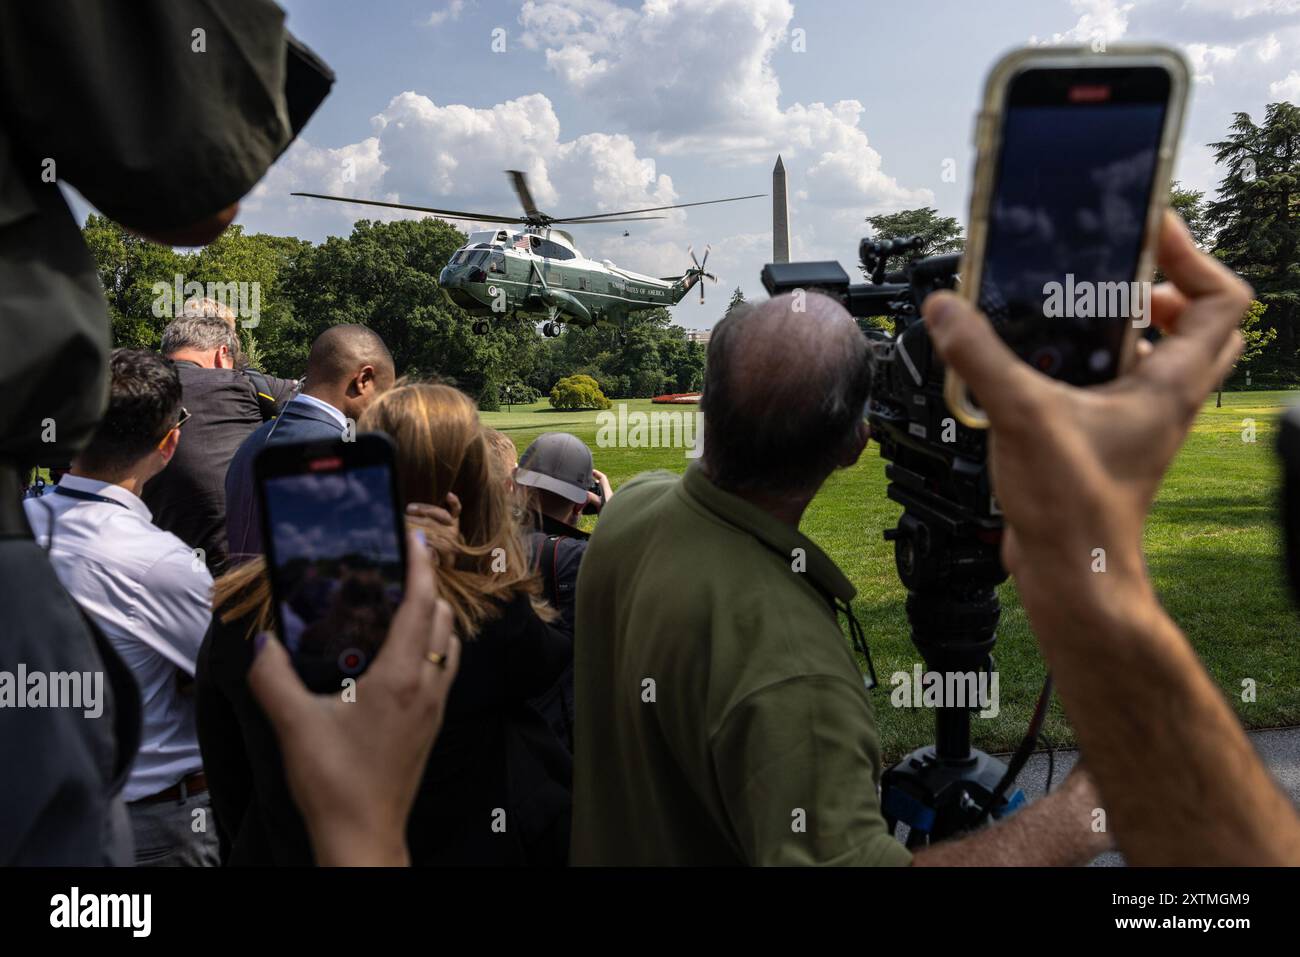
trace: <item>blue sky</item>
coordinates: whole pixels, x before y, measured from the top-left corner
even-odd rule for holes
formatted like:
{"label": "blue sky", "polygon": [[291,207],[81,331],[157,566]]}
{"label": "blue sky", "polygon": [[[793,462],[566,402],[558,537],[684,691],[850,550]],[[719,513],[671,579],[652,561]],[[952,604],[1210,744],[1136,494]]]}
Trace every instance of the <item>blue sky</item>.
{"label": "blue sky", "polygon": [[[1234,110],[1260,118],[1266,102],[1300,99],[1300,0],[931,0],[846,2],[771,0],[375,0],[288,0],[288,26],[332,65],[338,77],[334,91],[297,142],[249,197],[239,219],[249,231],[285,233],[319,241],[374,211],[288,197],[293,189],[505,213],[518,209],[503,169],[526,169],[541,208],[558,216],[768,192],[775,154],[783,154],[790,178],[793,258],[836,258],[850,266],[866,215],[926,204],[964,220],[968,195],[972,120],[985,72],[1003,51],[1028,42],[1165,42],[1184,48],[1197,74],[1177,174],[1185,183],[1211,191],[1217,179],[1207,143],[1222,136]],[[710,264],[721,279],[703,308],[692,295],[674,310],[675,320],[688,327],[712,326],[732,287],[760,296],[759,271],[771,254],[770,201],[765,199],[673,213],[662,222],[574,229],[583,251],[653,275],[678,274],[687,262],[686,246],[714,246]],[[957,174],[950,183],[942,175],[947,161]]]}

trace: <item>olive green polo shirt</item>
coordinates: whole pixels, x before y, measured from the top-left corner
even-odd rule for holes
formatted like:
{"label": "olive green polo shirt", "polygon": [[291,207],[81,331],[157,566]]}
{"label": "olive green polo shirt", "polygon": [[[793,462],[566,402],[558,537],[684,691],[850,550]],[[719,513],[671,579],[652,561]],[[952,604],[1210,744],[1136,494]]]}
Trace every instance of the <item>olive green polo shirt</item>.
{"label": "olive green polo shirt", "polygon": [[680,477],[668,472],[645,473],[623,487],[604,510],[581,566],[577,587],[575,777],[572,858],[574,864],[813,864],[906,865],[911,854],[887,832],[877,799],[882,757],[873,712],[858,666],[832,610],[831,597],[850,600],[855,590],[827,555],[795,529],[713,485],[696,465]]}

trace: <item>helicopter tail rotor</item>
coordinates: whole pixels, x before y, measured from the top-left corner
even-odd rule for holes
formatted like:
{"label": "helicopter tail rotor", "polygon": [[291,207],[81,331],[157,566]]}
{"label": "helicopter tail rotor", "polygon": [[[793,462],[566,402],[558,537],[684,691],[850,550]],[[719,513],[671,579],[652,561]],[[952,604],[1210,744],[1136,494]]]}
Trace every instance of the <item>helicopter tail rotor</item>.
{"label": "helicopter tail rotor", "polygon": [[715,283],[717,282],[717,277],[705,269],[711,246],[706,245],[703,260],[697,259],[694,252],[693,247],[688,247],[688,253],[694,265],[687,270],[687,275],[693,277],[693,281],[699,283],[700,304],[704,304],[705,299],[703,279],[707,278]]}

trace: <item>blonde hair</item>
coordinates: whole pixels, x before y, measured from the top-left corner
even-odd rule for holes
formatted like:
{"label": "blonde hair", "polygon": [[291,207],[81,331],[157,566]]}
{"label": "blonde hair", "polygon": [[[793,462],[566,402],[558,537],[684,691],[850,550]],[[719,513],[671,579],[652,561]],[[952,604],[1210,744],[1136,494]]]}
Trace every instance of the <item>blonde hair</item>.
{"label": "blonde hair", "polygon": [[[485,622],[499,616],[502,605],[526,594],[538,615],[549,622],[556,614],[542,599],[541,583],[528,558],[507,491],[497,477],[487,439],[474,402],[458,389],[443,384],[400,383],[371,402],[358,422],[358,431],[384,431],[396,444],[396,477],[401,508],[413,502],[442,505],[450,491],[461,501],[458,536],[450,537],[428,521],[408,517],[407,525],[424,528],[437,543],[440,592],[453,608],[459,635],[472,639]],[[264,559],[258,558],[229,571],[216,582],[213,605],[223,623],[254,614],[251,632],[274,627],[270,590]]]}
{"label": "blonde hair", "polygon": [[505,473],[504,478],[511,478],[518,462],[519,454],[516,443],[506,434],[493,428],[484,427],[484,431],[492,452]]}

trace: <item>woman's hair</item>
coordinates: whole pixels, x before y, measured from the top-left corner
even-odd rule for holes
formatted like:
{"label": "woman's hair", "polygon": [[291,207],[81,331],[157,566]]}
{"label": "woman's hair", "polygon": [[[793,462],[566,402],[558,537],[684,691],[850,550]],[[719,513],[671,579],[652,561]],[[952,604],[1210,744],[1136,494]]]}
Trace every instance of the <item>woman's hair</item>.
{"label": "woman's hair", "polygon": [[[396,477],[401,509],[414,502],[442,506],[449,491],[460,499],[459,535],[453,537],[426,521],[408,518],[408,525],[422,527],[435,544],[439,562],[439,589],[454,611],[458,633],[465,638],[475,637],[483,623],[499,615],[502,606],[524,593],[544,620],[551,620],[555,614],[541,599],[541,583],[529,560],[510,505],[474,402],[458,389],[442,384],[400,382],[372,402],[358,421],[358,432],[377,431],[387,433],[396,444]],[[270,588],[263,557],[234,568],[216,582],[213,606],[223,623],[253,614],[252,630],[268,630],[274,626]]]}

